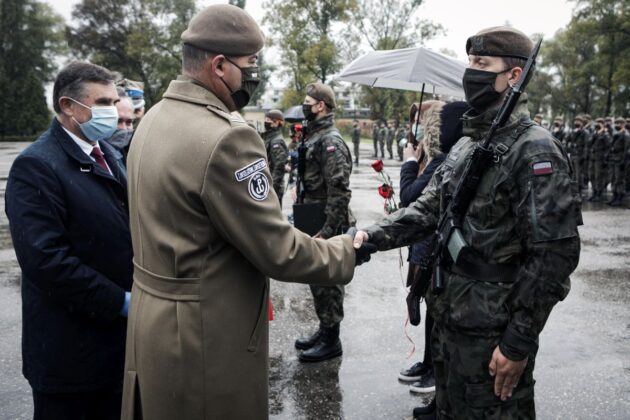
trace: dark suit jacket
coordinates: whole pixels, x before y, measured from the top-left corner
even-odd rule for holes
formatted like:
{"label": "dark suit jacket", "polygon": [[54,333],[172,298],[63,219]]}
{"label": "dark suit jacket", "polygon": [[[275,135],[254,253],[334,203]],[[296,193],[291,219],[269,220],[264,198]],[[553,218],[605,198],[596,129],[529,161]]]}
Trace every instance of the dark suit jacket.
{"label": "dark suit jacket", "polygon": [[22,271],[23,332],[23,373],[35,390],[42,392],[78,392],[119,385],[123,375],[126,328],[126,318],[119,315],[124,302],[124,293],[132,288],[132,248],[129,228],[126,172],[121,154],[105,142],[98,142],[114,175],[109,174],[91,160],[69,136],[55,118],[49,130],[19,155],[11,167],[6,190],[6,211],[16,254]]}

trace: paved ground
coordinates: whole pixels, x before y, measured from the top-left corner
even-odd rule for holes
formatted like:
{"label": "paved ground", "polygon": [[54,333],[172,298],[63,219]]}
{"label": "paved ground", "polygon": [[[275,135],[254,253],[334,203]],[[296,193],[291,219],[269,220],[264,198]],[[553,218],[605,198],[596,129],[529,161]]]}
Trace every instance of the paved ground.
{"label": "paved ground", "polygon": [[[342,325],[343,357],[329,362],[307,365],[298,362],[292,343],[297,336],[311,331],[317,325],[308,286],[272,282],[272,293],[275,315],[270,331],[270,410],[272,419],[400,419],[409,415],[413,406],[423,404],[424,398],[413,396],[396,378],[399,370],[417,361],[421,356],[423,345],[422,329],[409,328],[408,332],[418,350],[408,359],[413,347],[405,336],[405,291],[401,282],[407,266],[400,267],[399,251],[376,254],[371,263],[359,267],[352,283],[348,286],[345,308],[346,317]],[[583,246],[580,264],[572,280],[572,290],[568,298],[556,307],[542,335],[536,375],[536,397],[539,419],[630,419],[630,244],[630,210],[586,205],[584,211],[585,224],[580,230]],[[21,376],[19,271],[11,245],[6,218],[2,211],[0,218],[0,419],[32,418],[29,386]],[[362,158],[352,177],[353,198],[351,205],[362,227],[376,220],[382,215],[382,202],[376,191],[379,181],[370,167],[370,148],[366,143],[362,148]],[[24,144],[0,144],[0,196],[4,199],[4,188],[10,163]],[[388,171],[397,185],[399,163],[386,160]],[[288,213],[290,206],[288,195],[283,206]]]}

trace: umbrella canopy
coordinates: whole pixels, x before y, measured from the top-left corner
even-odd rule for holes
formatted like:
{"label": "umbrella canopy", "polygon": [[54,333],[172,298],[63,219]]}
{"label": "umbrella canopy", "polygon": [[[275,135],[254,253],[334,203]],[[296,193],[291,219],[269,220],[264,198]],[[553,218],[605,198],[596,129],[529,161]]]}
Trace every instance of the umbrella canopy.
{"label": "umbrella canopy", "polygon": [[338,79],[344,81],[375,87],[417,91],[460,97],[464,97],[462,78],[467,65],[460,61],[425,48],[420,47],[392,50],[372,51],[356,59],[344,69]]}
{"label": "umbrella canopy", "polygon": [[304,120],[305,118],[302,109],[302,105],[297,105],[299,106],[294,106],[287,109],[284,113],[284,117],[285,121],[292,122],[300,122]]}

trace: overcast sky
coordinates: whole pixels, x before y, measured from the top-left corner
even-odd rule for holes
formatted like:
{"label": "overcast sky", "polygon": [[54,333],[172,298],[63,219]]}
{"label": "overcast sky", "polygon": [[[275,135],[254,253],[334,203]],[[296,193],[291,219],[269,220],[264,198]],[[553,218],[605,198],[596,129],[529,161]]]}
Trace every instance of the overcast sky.
{"label": "overcast sky", "polygon": [[[446,30],[446,34],[426,43],[427,47],[437,50],[444,48],[448,49],[456,53],[459,59],[466,61],[465,44],[467,37],[486,27],[501,25],[507,22],[529,35],[536,33],[543,33],[546,39],[552,37],[558,29],[564,28],[570,20],[575,3],[564,0],[531,0],[527,2],[520,0],[477,0],[473,1],[451,0],[426,0],[417,12],[417,16],[441,24]],[[71,18],[72,6],[81,0],[47,0],[68,22]],[[260,23],[264,15],[263,1],[247,0],[246,10]],[[215,0],[197,0],[200,7],[216,3],[227,3],[227,1]],[[274,51],[268,51],[267,55],[274,63]]]}

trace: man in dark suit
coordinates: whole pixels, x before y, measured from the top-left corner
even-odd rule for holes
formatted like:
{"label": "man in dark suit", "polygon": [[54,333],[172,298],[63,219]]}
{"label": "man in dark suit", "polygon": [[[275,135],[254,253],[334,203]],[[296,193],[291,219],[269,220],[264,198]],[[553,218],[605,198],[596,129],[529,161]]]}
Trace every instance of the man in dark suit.
{"label": "man in dark suit", "polygon": [[127,313],[132,280],[132,254],[127,203],[127,179],[122,156],[104,140],[115,131],[118,118],[115,103],[119,100],[111,72],[101,67],[87,63],[75,62],[60,71],[54,84],[53,99],[56,115],[48,131],[18,156],[11,169],[6,190],[6,209],[16,254],[22,271],[23,335],[22,343],[23,371],[33,390],[34,419],[118,419],[120,414]]}

